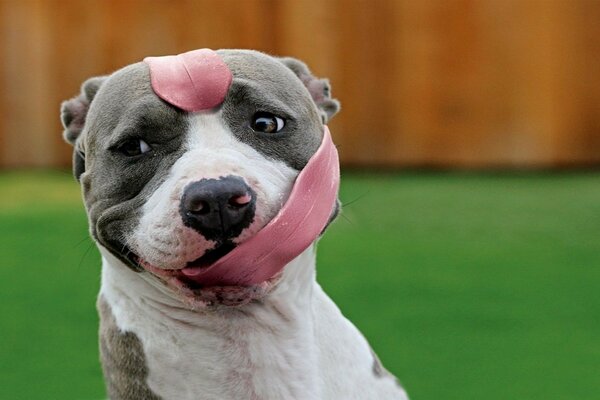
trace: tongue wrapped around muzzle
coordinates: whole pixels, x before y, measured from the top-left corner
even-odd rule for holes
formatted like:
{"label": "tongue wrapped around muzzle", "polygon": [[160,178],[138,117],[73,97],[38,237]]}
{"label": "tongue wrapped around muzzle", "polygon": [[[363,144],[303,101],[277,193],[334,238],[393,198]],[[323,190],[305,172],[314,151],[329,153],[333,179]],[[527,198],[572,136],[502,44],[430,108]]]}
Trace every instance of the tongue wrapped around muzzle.
{"label": "tongue wrapped around muzzle", "polygon": [[185,268],[181,271],[187,278],[204,286],[249,286],[263,282],[274,276],[312,244],[318,238],[329,221],[336,205],[340,178],[338,154],[326,125],[321,145],[297,177],[288,199],[277,215],[257,233],[210,266]]}
{"label": "tongue wrapped around muzzle", "polygon": [[[203,286],[249,286],[263,282],[274,276],[315,241],[326,226],[334,210],[339,186],[339,162],[337,152],[328,129],[325,125],[322,144],[298,176],[287,201],[277,215],[260,231],[208,267],[190,267],[180,270],[187,278]],[[152,88],[161,99],[185,111],[194,112],[207,110],[217,106],[223,102],[233,79],[232,73],[217,53],[209,49],[200,49],[174,56],[148,57],[144,60],[149,66]]]}

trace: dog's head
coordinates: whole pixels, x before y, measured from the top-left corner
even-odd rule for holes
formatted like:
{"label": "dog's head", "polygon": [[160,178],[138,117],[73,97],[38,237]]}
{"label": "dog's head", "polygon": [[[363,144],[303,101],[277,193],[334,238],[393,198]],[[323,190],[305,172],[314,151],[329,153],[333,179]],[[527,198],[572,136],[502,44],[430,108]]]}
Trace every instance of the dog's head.
{"label": "dog's head", "polygon": [[[194,272],[210,266],[257,235],[281,210],[287,200],[299,174],[323,146],[326,122],[338,111],[339,105],[331,96],[328,82],[314,77],[303,63],[291,58],[275,58],[255,51],[222,50],[202,53],[211,57],[208,64],[196,71],[189,71],[194,67],[175,59],[177,65],[159,58],[130,65],[108,76],[89,79],[82,86],[81,94],[61,105],[65,139],[74,146],[74,174],[81,183],[92,235],[96,242],[130,268],[170,287],[178,294],[188,299],[209,303],[218,298],[224,305],[245,303],[268,292],[278,278],[277,274],[264,281],[251,284],[208,287],[191,278]],[[161,84],[160,79],[171,72],[178,80],[182,72],[173,72],[171,68],[178,68],[190,76],[179,80],[193,87],[181,89],[190,93],[192,100],[185,103],[168,97],[180,91]],[[203,74],[216,72],[222,75],[214,86]],[[328,211],[329,221],[337,214],[337,204]],[[193,62],[196,53],[187,56]]]}

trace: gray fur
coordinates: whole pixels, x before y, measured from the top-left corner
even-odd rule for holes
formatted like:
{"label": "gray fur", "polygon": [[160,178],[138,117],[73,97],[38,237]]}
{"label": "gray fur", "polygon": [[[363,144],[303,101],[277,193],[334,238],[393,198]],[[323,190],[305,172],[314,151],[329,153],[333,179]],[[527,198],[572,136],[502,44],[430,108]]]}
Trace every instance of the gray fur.
{"label": "gray fur", "polygon": [[61,121],[64,127],[63,138],[69,143],[74,146],[73,159],[73,174],[79,182],[81,174],[85,171],[85,151],[81,141],[78,140],[84,128],[88,112],[90,105],[103,82],[107,79],[104,75],[100,77],[94,77],[89,79],[82,84],[79,95],[61,104]]}
{"label": "gray fur", "polygon": [[396,376],[391,373],[384,367],[379,358],[373,349],[371,348],[371,352],[373,359],[372,371],[374,375],[378,378],[384,378],[393,379],[398,387],[404,390],[402,385],[398,380]]}
{"label": "gray fur", "polygon": [[[185,151],[186,136],[189,127],[187,113],[161,100],[152,90],[148,65],[141,62],[126,67],[107,77],[93,78],[85,82],[78,96],[63,103],[61,119],[65,128],[64,136],[68,142],[74,145],[74,171],[82,187],[91,233],[95,240],[132,269],[139,270],[137,264],[131,261],[125,244],[128,236],[139,223],[140,212],[149,197],[166,178],[172,166]],[[258,52],[237,50],[223,50],[218,52],[233,73],[233,82],[221,108],[223,121],[239,140],[253,147],[268,158],[279,160],[298,170],[302,169],[320,145],[323,134],[323,125],[337,110],[337,101],[330,99],[326,83],[313,77],[305,66],[296,60],[287,59],[283,61]],[[100,299],[98,305],[101,316],[101,347],[103,366],[110,396],[114,399],[155,399],[144,384],[147,375],[140,341],[132,333],[118,332],[107,304]],[[251,128],[252,117],[257,111],[270,112],[286,119],[285,128],[278,134],[265,134],[254,132]],[[115,150],[118,145],[129,138],[141,138],[151,146],[151,152],[139,157],[127,157]],[[135,361],[133,366],[120,357],[121,353]]]}
{"label": "gray fur", "polygon": [[[148,67],[143,63],[137,63],[116,72],[103,82],[90,106],[80,141],[85,151],[85,172],[80,176],[92,235],[95,239],[128,265],[133,264],[124,257],[124,238],[138,223],[140,209],[154,190],[166,177],[172,165],[182,154],[187,124],[185,113],[165,103],[156,96],[151,88]],[[143,138],[153,149],[152,155],[136,158],[127,157],[114,149],[127,138]]]}
{"label": "gray fur", "polygon": [[311,72],[306,64],[294,58],[288,57],[280,58],[280,61],[293,71],[306,87],[319,110],[323,123],[327,123],[340,109],[340,105],[339,101],[331,97],[331,88],[328,79],[321,79],[314,76]]}
{"label": "gray fur", "polygon": [[[250,145],[268,157],[283,161],[297,170],[302,169],[320,145],[323,133],[323,126],[319,110],[310,93],[295,73],[278,59],[259,52],[239,50],[222,50],[218,52],[233,73],[234,79],[223,106],[223,118],[238,139]],[[250,126],[251,117],[258,111],[270,112],[285,119],[287,123],[281,132],[274,134],[264,134],[253,132]]]}
{"label": "gray fur", "polygon": [[[140,211],[155,190],[166,178],[172,166],[185,151],[186,135],[188,131],[188,114],[160,99],[152,90],[148,65],[141,62],[126,67],[107,77],[93,78],[85,82],[78,96],[62,104],[62,118],[65,139],[75,146],[74,159],[75,174],[81,183],[92,236],[95,240],[132,269],[137,270],[136,264],[129,259],[125,241],[139,223]],[[239,50],[219,50],[219,54],[233,73],[233,82],[224,102],[219,108],[224,122],[238,139],[254,148],[266,157],[282,161],[300,171],[320,145],[323,134],[323,126],[339,109],[339,101],[332,99],[328,82],[314,77],[306,65],[292,58],[278,59],[259,52]],[[158,399],[147,386],[148,371],[141,342],[134,333],[119,331],[109,305],[99,297],[98,308],[101,319],[101,357],[109,396],[113,399]],[[259,111],[272,113],[287,120],[285,127],[280,133],[268,134],[254,132],[251,127],[252,116]],[[115,149],[127,138],[141,138],[151,146],[152,152],[134,158],[124,156]],[[374,355],[374,373],[379,376],[384,371]],[[339,203],[331,216],[333,221],[339,210]]]}
{"label": "gray fur", "polygon": [[100,353],[106,384],[107,394],[111,400],[159,400],[160,398],[151,391],[147,384],[148,370],[141,341],[133,332],[120,332],[108,303],[101,297],[99,297],[97,307],[101,318],[100,331]]}
{"label": "gray fur", "polygon": [[80,94],[76,97],[62,103],[61,108],[61,121],[64,127],[63,138],[73,146],[80,135],[84,127],[89,106],[102,83],[107,77],[94,77],[87,80],[82,84]]}
{"label": "gray fur", "polygon": [[379,358],[372,348],[371,349],[371,353],[373,358],[373,362],[372,369],[374,375],[380,378],[391,375],[383,366]]}
{"label": "gray fur", "polygon": [[[128,259],[124,239],[138,223],[140,209],[152,192],[165,178],[170,168],[185,150],[183,146],[188,127],[187,114],[162,100],[152,91],[148,65],[141,62],[124,68],[107,77],[93,78],[83,83],[80,95],[62,104],[62,115],[66,140],[75,145],[74,162],[75,175],[82,183],[92,236],[126,264],[136,269],[135,265]],[[255,148],[267,157],[283,161],[297,170],[302,169],[320,145],[323,133],[322,115],[332,116],[338,103],[329,96],[328,85],[313,77],[305,65],[294,59],[278,59],[256,51],[238,50],[219,50],[219,54],[233,73],[233,83],[221,108],[224,121],[238,139]],[[270,112],[284,118],[286,122],[284,129],[276,134],[256,133],[251,128],[252,117],[257,111]],[[124,139],[141,137],[154,149],[150,155],[134,159],[126,157],[114,150]],[[315,94],[315,87],[323,93]]]}

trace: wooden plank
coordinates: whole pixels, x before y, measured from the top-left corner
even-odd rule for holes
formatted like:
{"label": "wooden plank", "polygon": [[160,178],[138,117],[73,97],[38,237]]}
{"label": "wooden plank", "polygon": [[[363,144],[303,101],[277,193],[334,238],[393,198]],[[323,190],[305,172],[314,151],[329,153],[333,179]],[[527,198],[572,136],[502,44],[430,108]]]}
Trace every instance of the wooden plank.
{"label": "wooden plank", "polygon": [[316,75],[330,77],[334,95],[342,100],[343,112],[330,123],[345,165],[475,167],[600,165],[600,81],[595,78],[600,67],[600,2],[596,0],[348,0],[87,0],[5,0],[0,3],[0,51],[8,55],[0,65],[0,113],[0,167],[39,166],[65,166],[70,163],[71,149],[61,140],[58,107],[61,101],[75,95],[85,78],[110,72],[149,55],[173,54],[200,47],[223,48],[253,48],[280,55],[293,55],[307,62]]}
{"label": "wooden plank", "polygon": [[3,142],[2,154],[3,164],[7,166],[18,166],[25,165],[37,167],[55,164],[57,160],[51,136],[47,134],[46,128],[50,115],[50,106],[47,101],[50,86],[47,81],[46,68],[49,57],[49,44],[46,34],[48,29],[43,2],[42,1],[9,2],[5,9],[3,33],[6,54],[11,55],[5,58],[3,86],[6,94],[4,101],[9,112],[6,113],[4,126],[6,135]]}
{"label": "wooden plank", "polygon": [[335,90],[342,103],[343,111],[334,127],[340,129],[339,138],[340,152],[343,162],[357,164],[376,159],[385,160],[389,158],[389,137],[394,134],[394,122],[389,110],[396,108],[394,94],[391,89],[396,78],[394,73],[395,67],[390,57],[389,39],[395,35],[396,26],[394,22],[394,16],[387,9],[391,2],[380,2],[358,1],[347,4],[339,0],[336,4],[336,27],[338,36],[333,57],[337,59],[338,70],[336,74],[336,81],[341,83]]}
{"label": "wooden plank", "polygon": [[578,73],[575,84],[578,91],[582,94],[580,104],[579,124],[577,132],[564,133],[571,138],[577,155],[564,161],[569,164],[600,164],[600,81],[597,76],[600,69],[600,2],[593,0],[585,0],[577,3],[577,19],[575,23],[578,30],[580,42],[579,53],[576,58],[581,59],[581,69]]}
{"label": "wooden plank", "polygon": [[[4,90],[0,92],[0,116],[3,116],[0,119],[0,168],[7,167],[4,154],[8,145],[8,126],[7,122],[10,112],[8,107],[7,92],[8,91]],[[0,1],[0,54],[8,54],[7,43],[7,20],[9,13],[8,7],[11,6],[6,2]],[[5,67],[5,63],[1,62],[0,65],[0,86],[5,87],[4,81],[8,75]]]}

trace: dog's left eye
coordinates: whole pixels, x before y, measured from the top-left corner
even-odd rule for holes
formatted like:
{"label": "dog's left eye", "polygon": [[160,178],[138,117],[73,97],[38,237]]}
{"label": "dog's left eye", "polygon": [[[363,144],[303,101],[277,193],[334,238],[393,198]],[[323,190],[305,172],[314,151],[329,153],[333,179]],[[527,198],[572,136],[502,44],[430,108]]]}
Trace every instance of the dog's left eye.
{"label": "dog's left eye", "polygon": [[257,132],[270,133],[275,133],[279,132],[284,128],[285,124],[284,119],[270,113],[264,112],[257,112],[253,117],[252,125],[252,129]]}
{"label": "dog's left eye", "polygon": [[149,152],[151,148],[145,141],[138,138],[139,139],[130,139],[124,142],[117,147],[117,150],[123,154],[130,157],[140,155]]}

